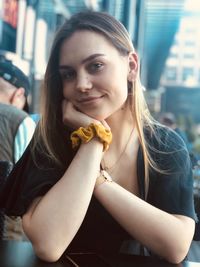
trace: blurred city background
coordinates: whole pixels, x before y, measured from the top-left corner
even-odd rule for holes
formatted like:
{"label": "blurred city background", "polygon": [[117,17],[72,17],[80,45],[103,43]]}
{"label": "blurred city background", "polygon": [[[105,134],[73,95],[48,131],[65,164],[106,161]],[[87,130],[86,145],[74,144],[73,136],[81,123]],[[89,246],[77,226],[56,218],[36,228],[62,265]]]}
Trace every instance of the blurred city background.
{"label": "blurred city background", "polygon": [[29,77],[31,84],[31,93],[29,101],[32,113],[39,113],[39,98],[41,82],[43,78],[53,37],[58,27],[73,14],[79,11],[87,9],[107,12],[114,16],[122,22],[130,33],[135,47],[139,55],[141,63],[141,77],[145,90],[146,99],[153,116],[157,119],[164,113],[169,112],[173,113],[180,129],[184,131],[187,136],[189,143],[189,149],[194,152],[196,157],[200,158],[200,67],[200,1],[196,0],[98,0],[6,0],[0,0],[0,55],[4,55],[23,70]]}

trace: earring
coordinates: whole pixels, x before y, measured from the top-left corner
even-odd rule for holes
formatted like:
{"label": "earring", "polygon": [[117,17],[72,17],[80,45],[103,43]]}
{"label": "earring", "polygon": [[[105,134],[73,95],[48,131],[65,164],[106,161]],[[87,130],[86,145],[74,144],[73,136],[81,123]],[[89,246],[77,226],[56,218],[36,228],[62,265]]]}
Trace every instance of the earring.
{"label": "earring", "polygon": [[132,86],[132,82],[128,81],[128,94],[131,95],[133,94],[132,90],[133,84]]}

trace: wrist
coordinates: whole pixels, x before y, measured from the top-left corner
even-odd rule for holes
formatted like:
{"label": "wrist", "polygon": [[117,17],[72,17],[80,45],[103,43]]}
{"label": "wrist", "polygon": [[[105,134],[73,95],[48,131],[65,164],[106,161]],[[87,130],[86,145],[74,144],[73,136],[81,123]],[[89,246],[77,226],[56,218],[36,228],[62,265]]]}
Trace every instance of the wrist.
{"label": "wrist", "polygon": [[92,123],[85,127],[86,128],[82,127],[72,132],[71,136],[70,136],[72,143],[72,147],[75,148],[82,144],[82,143],[86,143],[90,142],[95,139],[99,142],[103,144],[103,151],[104,151],[108,150],[109,146],[112,141],[112,135],[111,130],[106,128],[105,126],[100,123],[96,124]]}
{"label": "wrist", "polygon": [[100,173],[96,180],[95,186],[95,190],[96,189],[101,185],[105,183],[112,183],[113,181],[110,175],[104,170],[100,170]]}
{"label": "wrist", "polygon": [[91,146],[92,147],[99,147],[103,153],[103,143],[98,140],[98,138],[94,137],[94,138],[89,141],[91,142],[88,142],[84,143],[86,142],[81,142],[80,145],[80,147],[84,146],[87,147]]}

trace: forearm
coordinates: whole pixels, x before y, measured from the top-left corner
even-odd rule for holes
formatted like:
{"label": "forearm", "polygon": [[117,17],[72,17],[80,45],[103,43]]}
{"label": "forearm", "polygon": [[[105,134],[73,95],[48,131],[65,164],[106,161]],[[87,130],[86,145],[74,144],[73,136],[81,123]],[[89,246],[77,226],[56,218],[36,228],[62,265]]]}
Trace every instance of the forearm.
{"label": "forearm", "polygon": [[[184,220],[180,220],[178,216],[177,217],[154,207],[123,188],[115,183],[104,183],[94,190],[96,197],[109,212],[133,237],[147,247],[153,252],[162,257],[172,262],[178,262],[180,257],[184,258],[190,245],[194,230],[194,224],[193,220],[188,218],[188,220],[185,225]],[[186,227],[187,222],[190,227]]]}
{"label": "forearm", "polygon": [[81,145],[76,155],[71,164],[63,176],[49,191],[39,202],[34,209],[30,210],[24,217],[23,222],[26,233],[31,240],[36,250],[41,258],[45,258],[41,249],[46,248],[44,253],[52,251],[56,254],[52,256],[52,260],[63,253],[77,232],[83,220],[90,202],[94,187],[95,182],[99,171],[102,154],[102,144],[95,140],[93,140],[87,144]]}

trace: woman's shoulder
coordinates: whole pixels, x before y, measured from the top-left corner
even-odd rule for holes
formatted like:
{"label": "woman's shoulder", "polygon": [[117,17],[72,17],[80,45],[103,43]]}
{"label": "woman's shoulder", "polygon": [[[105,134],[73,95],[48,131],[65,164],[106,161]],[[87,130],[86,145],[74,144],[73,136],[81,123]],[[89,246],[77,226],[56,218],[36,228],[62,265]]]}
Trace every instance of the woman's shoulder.
{"label": "woman's shoulder", "polygon": [[160,150],[169,151],[174,151],[178,149],[187,149],[186,146],[186,145],[181,137],[172,129],[159,123],[154,125],[153,126],[151,130],[148,128],[145,129],[145,134],[147,142],[149,145],[155,147]]}
{"label": "woman's shoulder", "polygon": [[146,141],[148,145],[148,150],[152,158],[159,168],[163,170],[169,170],[172,172],[179,172],[185,169],[186,171],[190,166],[190,160],[189,153],[187,149],[186,145],[181,137],[173,130],[163,125],[158,124],[154,126],[153,131],[147,131],[146,137]]}
{"label": "woman's shoulder", "polygon": [[147,131],[146,136],[149,147],[149,151],[158,169],[156,170],[152,168],[150,169],[149,184],[149,188],[147,201],[153,205],[167,212],[171,213],[184,215],[196,219],[193,203],[193,186],[191,162],[187,148],[181,137],[173,130],[167,127],[157,124],[152,131]]}

